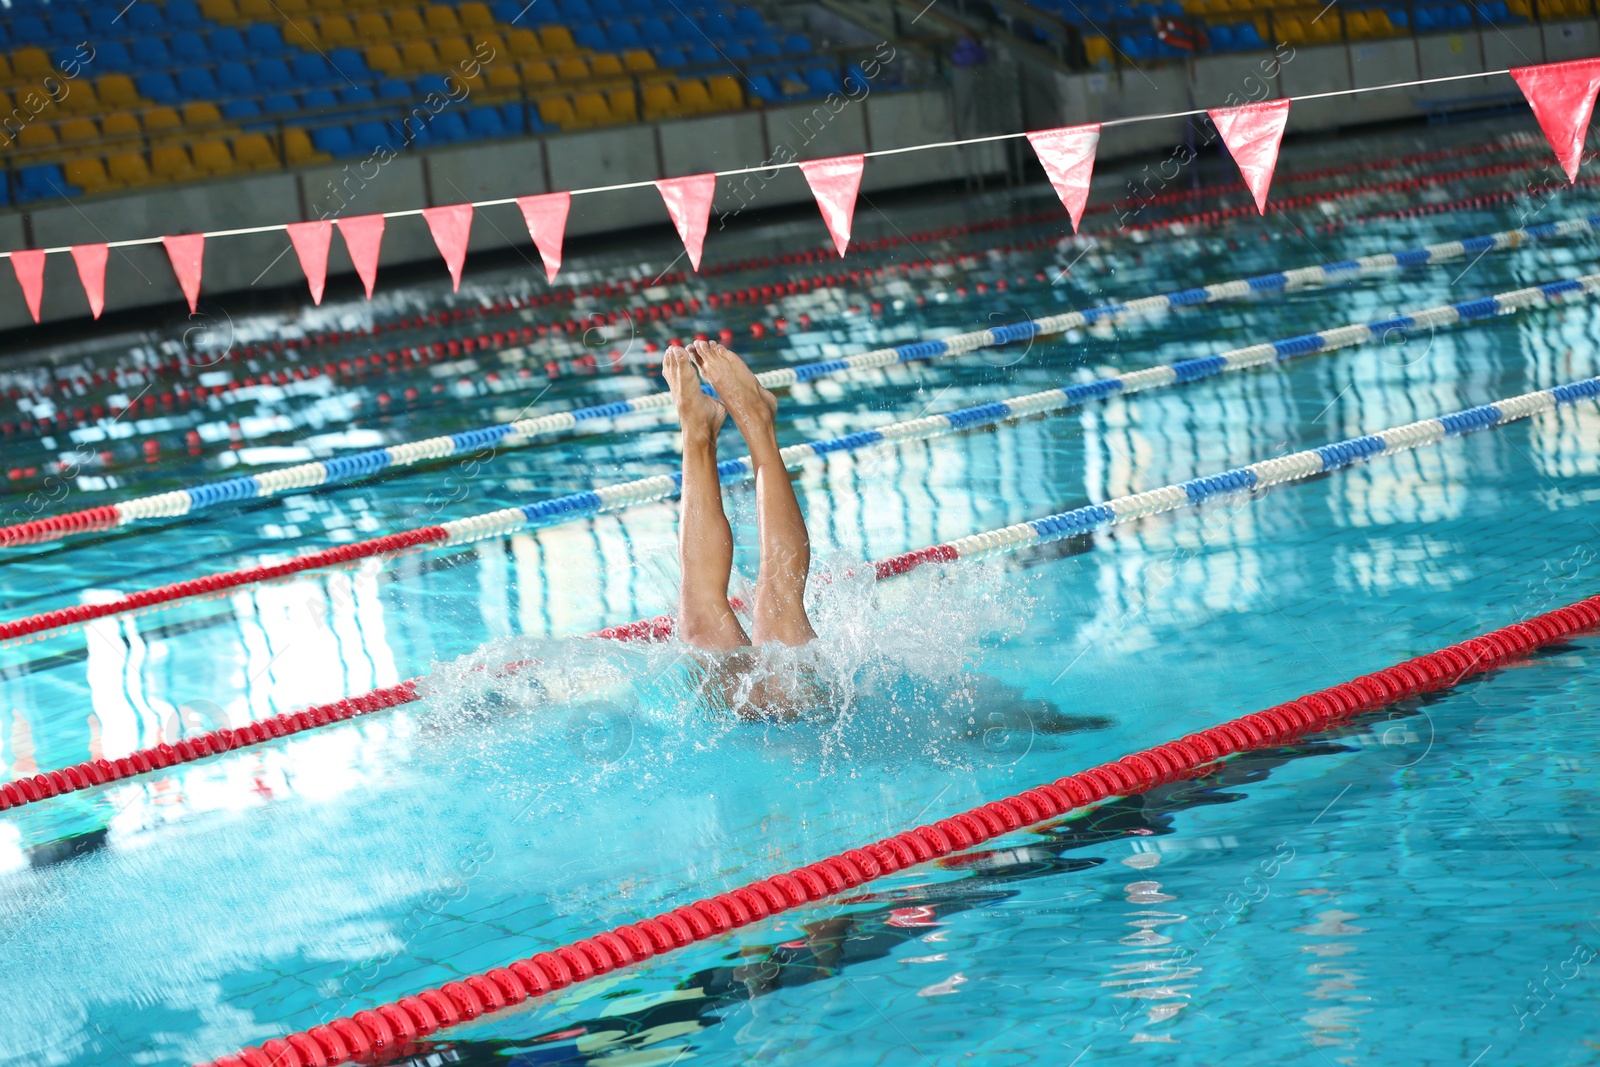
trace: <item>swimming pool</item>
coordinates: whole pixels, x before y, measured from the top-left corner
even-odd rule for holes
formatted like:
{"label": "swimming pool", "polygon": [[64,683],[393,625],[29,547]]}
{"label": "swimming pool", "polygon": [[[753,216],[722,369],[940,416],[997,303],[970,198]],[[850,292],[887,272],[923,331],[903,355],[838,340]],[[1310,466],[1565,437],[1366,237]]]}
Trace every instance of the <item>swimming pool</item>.
{"label": "swimming pool", "polygon": [[[686,699],[672,648],[558,640],[671,608],[675,514],[669,502],[260,586],[0,648],[8,715],[0,740],[7,779],[360,692],[430,671],[421,703],[169,771],[20,808],[0,822],[1,1063],[191,1063],[506,962],[1366,672],[1594,592],[1600,420],[1592,403],[1302,482],[976,564],[921,569],[875,588],[859,575],[817,591],[832,669],[854,685],[828,714],[792,724],[738,724]],[[1594,818],[1582,783],[1597,754],[1592,636],[1533,656],[1525,664],[1301,744],[1250,753],[1212,777],[1124,799],[440,1035],[418,1059],[474,1063],[907,1062],[1133,1061],[1154,1041],[1179,1061],[1579,1062],[1597,1038],[1586,1015]],[[400,441],[650,391],[644,342],[731,327],[759,369],[1244,276],[1522,226],[1528,202],[1472,208],[1471,197],[1510,183],[1504,174],[1291,212],[999,254],[984,249],[1062,230],[1059,220],[862,252],[847,268],[972,252],[941,270],[828,285],[779,307],[712,309],[526,350],[217,396],[191,457],[184,412],[155,412],[89,477],[71,507],[163,490],[315,449]],[[819,567],[840,573],[872,559],[1599,373],[1594,307],[1577,301],[1089,405],[1061,415],[814,461],[797,476]],[[676,469],[671,425],[642,414],[523,449],[15,551],[3,574],[6,619],[250,562]],[[1551,240],[1333,287],[1277,293],[793,387],[779,434],[786,445],[1045,389],[1104,368],[1125,371],[1589,272],[1593,237]],[[1048,209],[1046,190],[887,204],[858,224],[867,239]],[[382,304],[233,320],[239,343],[453,305],[442,285],[415,285]],[[825,238],[810,218],[713,236],[708,256],[753,257]],[[575,278],[655,277],[675,254],[668,240],[574,260]],[[583,297],[582,311],[772,283],[787,271],[770,265],[630,298]],[[469,276],[461,305],[528,289],[525,270]],[[86,367],[126,365],[170,337],[66,355]],[[1556,197],[1532,222],[1592,216],[1596,197],[1583,188]],[[72,446],[18,436],[5,466],[26,469]],[[1387,156],[1451,142],[1430,130],[1365,140]],[[1349,221],[1430,198],[1465,207],[1422,218]],[[727,494],[740,545],[753,544],[749,488]],[[1340,158],[1326,145],[1287,149],[1282,173]],[[497,679],[472,667],[533,658],[542,672]],[[1306,183],[1328,189],[1395,176],[1385,172]],[[1540,149],[1510,145],[1497,160],[1535,160]]]}

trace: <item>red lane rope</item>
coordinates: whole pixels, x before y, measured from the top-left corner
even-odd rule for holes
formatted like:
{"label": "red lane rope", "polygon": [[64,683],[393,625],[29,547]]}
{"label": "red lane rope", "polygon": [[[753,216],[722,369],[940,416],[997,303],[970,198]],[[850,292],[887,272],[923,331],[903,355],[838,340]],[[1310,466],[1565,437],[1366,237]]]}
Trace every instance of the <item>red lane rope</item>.
{"label": "red lane rope", "polygon": [[1200,772],[1220,759],[1255,748],[1282,744],[1426,692],[1443,689],[1600,624],[1600,600],[1597,596],[1263,711],[1256,712],[991,803],[772,877],[482,973],[224,1056],[202,1067],[334,1067],[347,1061],[382,1062],[403,1055],[410,1044],[439,1031],[790,910],[819,901],[872,880],[950,854],[1112,797],[1135,794]]}
{"label": "red lane rope", "polygon": [[101,603],[70,606],[0,624],[0,642],[125,612],[137,610],[193,597],[210,595],[246,585],[276,580],[300,572],[343,564],[366,557],[401,553],[420,546],[435,544],[447,540],[448,532],[441,526],[434,525],[400,532],[315,552],[283,562],[226,571],[140,591]]}

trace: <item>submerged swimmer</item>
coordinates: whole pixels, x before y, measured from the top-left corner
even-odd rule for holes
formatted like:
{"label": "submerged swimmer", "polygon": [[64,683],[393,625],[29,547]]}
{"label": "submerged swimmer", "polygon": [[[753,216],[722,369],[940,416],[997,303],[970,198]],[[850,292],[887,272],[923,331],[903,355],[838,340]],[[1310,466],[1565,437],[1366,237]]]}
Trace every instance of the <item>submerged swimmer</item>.
{"label": "submerged swimmer", "polygon": [[[686,348],[672,345],[665,352],[663,369],[682,427],[682,480],[679,541],[681,580],[677,630],[684,643],[709,653],[727,653],[775,642],[792,648],[806,645],[817,638],[803,603],[810,565],[809,535],[777,444],[774,422],[778,399],[761,385],[741,358],[717,342],[697,341]],[[733,557],[733,534],[724,510],[717,468],[717,437],[728,415],[745,439],[755,477],[760,567],[750,607],[750,628],[748,635],[727,597]],[[798,695],[790,680],[771,676],[751,677],[752,656],[715,656],[710,668],[725,695],[748,686],[738,703],[756,712],[791,710]],[[716,390],[715,399],[701,391],[702,378]]]}

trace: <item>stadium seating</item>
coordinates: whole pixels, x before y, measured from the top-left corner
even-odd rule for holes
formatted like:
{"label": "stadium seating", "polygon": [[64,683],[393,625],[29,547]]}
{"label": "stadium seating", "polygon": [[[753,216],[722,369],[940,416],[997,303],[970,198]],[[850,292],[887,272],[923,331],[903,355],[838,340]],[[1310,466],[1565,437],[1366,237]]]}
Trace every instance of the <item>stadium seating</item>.
{"label": "stadium seating", "polygon": [[664,6],[649,0],[473,0],[426,4],[376,0],[150,0],[126,8],[92,0],[15,0],[0,12],[0,90],[10,102],[31,99],[28,120],[2,137],[12,162],[10,183],[0,185],[0,201],[21,203],[335,161],[369,153],[689,116],[813,99],[842,90],[841,70],[833,59],[817,56],[808,37],[779,30],[754,8],[704,0]]}

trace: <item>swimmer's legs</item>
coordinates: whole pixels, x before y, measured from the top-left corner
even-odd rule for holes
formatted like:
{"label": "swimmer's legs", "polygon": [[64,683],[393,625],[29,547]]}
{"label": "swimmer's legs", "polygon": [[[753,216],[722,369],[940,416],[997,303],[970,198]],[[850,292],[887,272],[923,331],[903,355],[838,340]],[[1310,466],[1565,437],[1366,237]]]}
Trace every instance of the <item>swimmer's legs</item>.
{"label": "swimmer's legs", "polygon": [[726,413],[723,406],[702,392],[698,373],[686,350],[674,345],[664,354],[663,373],[674,399],[682,427],[682,481],[679,536],[681,580],[678,620],[679,636],[692,647],[721,651],[751,644],[731,607],[727,597],[733,550],[732,532],[723,508],[720,483],[717,474],[716,439]]}
{"label": "swimmer's legs", "polygon": [[778,447],[774,426],[777,399],[760,385],[741,358],[716,342],[698,341],[690,348],[694,359],[746,440],[755,473],[760,562],[752,613],[751,639],[758,645],[774,640],[790,646],[804,645],[816,637],[803,605],[810,560],[808,532]]}

